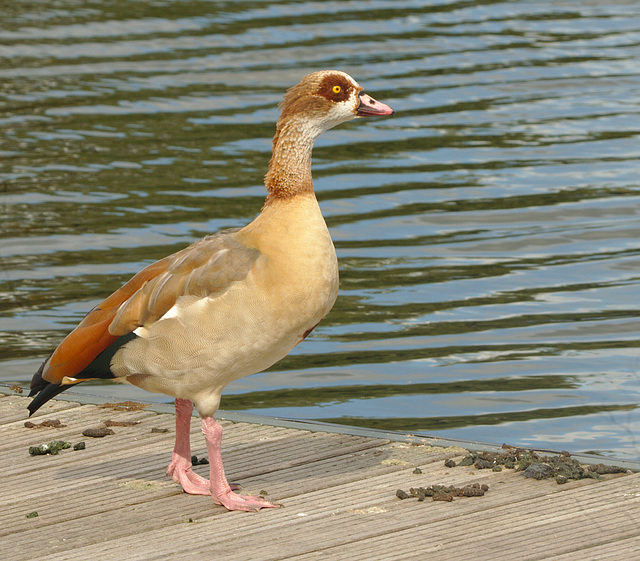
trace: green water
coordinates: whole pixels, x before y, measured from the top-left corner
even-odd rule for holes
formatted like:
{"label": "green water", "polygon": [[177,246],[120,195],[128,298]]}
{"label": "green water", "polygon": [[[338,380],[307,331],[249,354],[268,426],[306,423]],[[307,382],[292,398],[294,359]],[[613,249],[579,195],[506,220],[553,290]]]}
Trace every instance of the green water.
{"label": "green water", "polygon": [[[640,351],[639,347],[640,215],[640,4],[625,2],[474,2],[365,0],[334,2],[55,1],[2,3],[0,15],[0,382],[27,384],[38,365],[90,308],[147,264],[218,228],[244,225],[260,211],[278,103],[284,90],[310,71],[334,67],[351,73],[373,96],[398,110],[394,119],[360,120],[325,133],[314,149],[314,184],[340,258],[341,292],[334,310],[303,344],[270,371],[230,384],[222,401],[224,409],[425,433],[447,437],[585,451],[627,458],[639,458]],[[127,398],[167,400],[129,386],[84,385],[83,391]]]}

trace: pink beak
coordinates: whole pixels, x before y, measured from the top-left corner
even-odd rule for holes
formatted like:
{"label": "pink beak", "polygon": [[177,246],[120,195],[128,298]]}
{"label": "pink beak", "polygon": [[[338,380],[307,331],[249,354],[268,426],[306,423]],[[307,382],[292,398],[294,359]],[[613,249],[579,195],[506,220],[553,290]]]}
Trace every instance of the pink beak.
{"label": "pink beak", "polygon": [[385,116],[394,115],[395,111],[390,107],[374,99],[364,92],[360,94],[360,104],[356,113],[357,116]]}

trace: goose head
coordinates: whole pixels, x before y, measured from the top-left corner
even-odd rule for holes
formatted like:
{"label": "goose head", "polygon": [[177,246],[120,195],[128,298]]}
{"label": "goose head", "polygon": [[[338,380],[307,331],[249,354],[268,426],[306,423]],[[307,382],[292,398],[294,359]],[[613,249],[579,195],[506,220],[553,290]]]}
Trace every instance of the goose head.
{"label": "goose head", "polygon": [[311,174],[311,153],[314,142],[323,132],[341,123],[360,117],[394,115],[394,109],[375,100],[363,92],[363,88],[349,75],[340,71],[330,70],[311,73],[303,78],[300,83],[288,89],[280,106],[281,113],[273,140],[273,149],[268,171],[265,177],[265,184],[268,190],[267,205],[276,200],[287,199],[297,194],[313,192],[313,184]]}
{"label": "goose head", "polygon": [[286,125],[294,125],[300,132],[304,131],[310,140],[314,140],[323,132],[341,123],[357,118],[369,116],[389,116],[395,113],[393,109],[365,94],[362,87],[348,74],[335,70],[326,70],[312,73],[306,76],[296,85],[288,89],[280,106],[281,114],[278,124],[279,130]]}

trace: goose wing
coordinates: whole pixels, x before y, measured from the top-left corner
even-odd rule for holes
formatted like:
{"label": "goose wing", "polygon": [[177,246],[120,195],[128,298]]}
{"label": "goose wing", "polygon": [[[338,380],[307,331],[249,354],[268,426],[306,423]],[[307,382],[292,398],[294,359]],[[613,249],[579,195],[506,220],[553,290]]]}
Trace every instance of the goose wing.
{"label": "goose wing", "polygon": [[158,320],[171,309],[181,296],[211,297],[224,292],[232,283],[243,279],[248,275],[260,253],[257,249],[247,247],[238,241],[234,234],[238,230],[228,230],[205,238],[182,250],[150,265],[138,273],[124,285],[90,311],[80,323],[62,342],[44,364],[40,376],[52,384],[60,384],[65,377],[72,378],[84,369],[102,352],[115,343],[119,337],[129,334],[139,327],[147,326]]}

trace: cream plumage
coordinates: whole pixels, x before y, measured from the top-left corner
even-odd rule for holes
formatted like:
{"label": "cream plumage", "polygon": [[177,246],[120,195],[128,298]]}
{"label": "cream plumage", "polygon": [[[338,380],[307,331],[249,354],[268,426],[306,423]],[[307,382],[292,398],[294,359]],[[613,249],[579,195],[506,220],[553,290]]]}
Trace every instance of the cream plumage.
{"label": "cream plumage", "polygon": [[[314,141],[323,132],[340,123],[362,116],[394,114],[391,108],[370,98],[350,76],[340,71],[321,71],[310,74],[285,94],[273,144],[273,152],[265,182],[268,192],[264,207],[256,219],[243,228],[219,232],[149,266],[91,311],[44,363],[32,379],[30,413],[69,386],[91,378],[117,378],[148,390],[176,397],[176,445],[167,473],[189,493],[212,495],[215,502],[231,510],[256,510],[277,505],[262,498],[235,494],[226,481],[220,452],[221,426],[213,419],[223,387],[233,380],[262,371],[287,355],[292,348],[304,339],[333,306],[338,292],[338,265],[333,244],[313,191],[310,159]],[[191,471],[189,429],[193,405],[200,414],[210,460],[209,482]]]}

